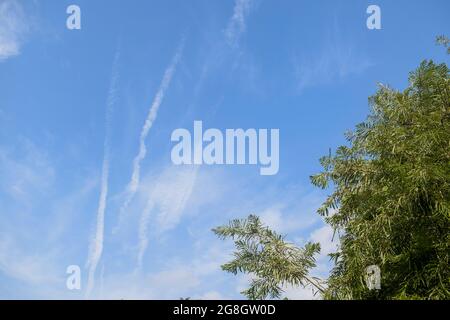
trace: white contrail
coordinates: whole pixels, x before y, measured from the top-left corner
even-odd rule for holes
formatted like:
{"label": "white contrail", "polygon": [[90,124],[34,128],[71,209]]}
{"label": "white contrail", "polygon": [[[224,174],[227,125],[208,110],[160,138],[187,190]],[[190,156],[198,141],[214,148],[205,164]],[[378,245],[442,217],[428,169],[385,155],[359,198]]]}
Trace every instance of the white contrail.
{"label": "white contrail", "polygon": [[145,141],[152,126],[157,117],[159,108],[163,100],[165,93],[169,86],[181,56],[184,45],[184,38],[178,48],[169,66],[165,71],[162,81],[154,99],[149,110],[149,112],[141,132],[139,142],[139,151],[134,159],[131,179],[126,190],[125,200],[119,211],[118,225],[114,228],[113,232],[117,231],[120,227],[124,218],[127,209],[137,191],[140,180],[140,169],[142,160],[145,158],[147,151]]}
{"label": "white contrail", "polygon": [[102,166],[101,189],[97,213],[97,221],[95,235],[91,241],[89,251],[87,265],[89,269],[87,289],[86,290],[86,297],[88,299],[94,286],[96,269],[101,257],[103,249],[105,212],[108,189],[109,167],[109,159],[111,127],[111,120],[113,109],[116,99],[117,82],[119,77],[118,72],[118,65],[120,54],[119,49],[115,55],[112,70],[112,76],[107,100],[106,115],[106,130],[104,144],[104,153]]}
{"label": "white contrail", "polygon": [[137,268],[138,272],[141,268],[144,255],[144,254],[148,245],[148,239],[147,234],[150,215],[151,212],[154,206],[154,203],[150,197],[140,219],[138,237],[139,235],[139,245],[137,262]]}
{"label": "white contrail", "polygon": [[[195,167],[185,178],[184,184],[180,181],[166,189],[162,185],[161,181],[156,185],[155,189],[162,189],[163,194],[159,194],[152,191],[140,218],[138,235],[139,241],[137,259],[137,266],[136,271],[141,271],[144,256],[148,246],[148,228],[152,211],[158,206],[166,208],[159,213],[159,229],[164,231],[164,219],[172,217],[178,218],[184,209],[191,195],[196,179],[199,167]],[[227,27],[224,32],[225,39],[228,44],[232,46],[236,46],[240,36],[245,32],[246,27],[245,20],[250,12],[252,0],[235,0],[233,14],[229,20]],[[198,95],[203,81],[207,78],[208,66],[205,65],[201,75],[200,82],[194,90],[195,95]]]}

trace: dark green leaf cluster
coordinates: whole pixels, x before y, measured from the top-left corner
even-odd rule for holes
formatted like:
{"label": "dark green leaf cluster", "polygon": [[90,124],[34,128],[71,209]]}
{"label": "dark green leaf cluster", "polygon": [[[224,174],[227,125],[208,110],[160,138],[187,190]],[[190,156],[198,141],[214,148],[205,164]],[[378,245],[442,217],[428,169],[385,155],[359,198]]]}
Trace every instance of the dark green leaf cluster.
{"label": "dark green leaf cluster", "polygon": [[[369,298],[392,299],[450,299],[450,93],[449,70],[445,64],[436,64],[431,61],[424,61],[417,70],[410,74],[408,86],[402,93],[380,84],[379,90],[370,100],[372,111],[367,120],[357,126],[354,131],[347,134],[349,144],[338,148],[335,154],[321,158],[323,172],[311,177],[312,184],[322,188],[333,187],[333,192],[318,211],[340,235],[340,250],[332,256],[335,266],[329,279],[325,297],[337,299],[364,299]],[[369,291],[364,283],[365,267],[376,264],[381,268],[381,291]]]}
{"label": "dark green leaf cluster", "polygon": [[437,44],[441,45],[447,48],[447,54],[450,54],[450,49],[449,45],[450,41],[449,38],[443,35],[439,36],[438,36],[436,40]]}

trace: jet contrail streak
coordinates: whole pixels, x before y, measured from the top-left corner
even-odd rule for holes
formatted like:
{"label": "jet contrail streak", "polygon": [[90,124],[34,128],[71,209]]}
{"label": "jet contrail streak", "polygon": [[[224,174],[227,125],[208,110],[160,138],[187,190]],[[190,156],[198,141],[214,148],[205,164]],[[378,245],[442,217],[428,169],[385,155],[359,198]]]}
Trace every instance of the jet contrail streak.
{"label": "jet contrail streak", "polygon": [[133,161],[133,167],[131,179],[126,190],[125,200],[119,211],[118,225],[114,228],[113,232],[117,231],[120,227],[126,214],[127,209],[139,187],[141,163],[145,158],[147,151],[145,143],[146,138],[156,119],[158,114],[158,111],[165,95],[165,93],[169,86],[178,64],[181,57],[184,45],[184,38],[178,48],[169,66],[165,71],[162,81],[150,108],[145,122],[142,128],[139,140],[139,151]]}
{"label": "jet contrail streak", "polygon": [[117,84],[119,76],[118,71],[118,66],[120,54],[118,49],[113,60],[112,75],[108,94],[106,112],[106,130],[104,144],[104,151],[102,167],[101,184],[101,188],[97,213],[97,220],[95,234],[90,244],[89,253],[87,264],[89,269],[88,278],[88,282],[86,292],[86,297],[88,299],[94,287],[95,279],[95,274],[97,266],[101,258],[103,249],[104,231],[104,225],[106,205],[108,190],[109,166],[109,161],[111,126],[111,119],[116,98]]}

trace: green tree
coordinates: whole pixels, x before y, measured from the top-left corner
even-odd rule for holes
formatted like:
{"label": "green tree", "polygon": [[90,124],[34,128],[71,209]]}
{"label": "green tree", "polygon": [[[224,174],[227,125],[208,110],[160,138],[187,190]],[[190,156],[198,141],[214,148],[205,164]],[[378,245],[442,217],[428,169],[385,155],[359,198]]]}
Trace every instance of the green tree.
{"label": "green tree", "polygon": [[[355,131],[346,134],[350,146],[339,146],[335,155],[322,158],[323,172],[311,177],[312,184],[323,188],[332,186],[334,190],[318,211],[340,235],[340,251],[332,255],[335,265],[329,280],[325,297],[336,299],[362,299],[369,298],[392,299],[450,299],[450,98],[449,70],[445,64],[436,64],[431,61],[424,61],[417,70],[410,74],[408,87],[402,93],[381,84],[378,91],[370,100],[372,111],[367,120],[357,126]],[[364,281],[365,267],[376,264],[380,267],[382,288],[378,291],[368,291]]]}
{"label": "green tree", "polygon": [[233,239],[237,250],[232,261],[223,265],[221,269],[234,274],[240,272],[251,274],[253,278],[249,288],[241,293],[250,299],[255,300],[270,298],[280,298],[283,291],[282,287],[286,285],[301,286],[311,286],[321,293],[325,291],[319,279],[309,276],[309,270],[316,266],[314,255],[320,251],[320,244],[307,243],[303,249],[285,241],[283,237],[262,224],[259,218],[251,214],[247,219],[233,220],[227,225],[213,229],[214,233],[223,239],[229,238]]}
{"label": "green tree", "polygon": [[[346,134],[348,145],[339,147],[335,154],[321,158],[323,172],[311,177],[312,183],[321,188],[332,188],[333,192],[318,210],[339,236],[340,250],[330,255],[335,265],[325,286],[320,280],[309,276],[309,270],[315,266],[314,255],[320,251],[318,244],[309,243],[303,248],[298,248],[284,241],[283,237],[263,226],[255,215],[245,220],[234,220],[227,226],[217,228],[213,231],[221,237],[234,239],[237,250],[233,261],[224,265],[223,269],[235,274],[239,272],[251,273],[256,276],[249,289],[243,292],[249,299],[280,298],[283,284],[302,285],[312,285],[327,299],[450,299],[450,93],[449,70],[446,64],[436,64],[431,61],[423,61],[419,68],[410,74],[408,87],[401,92],[380,84],[378,91],[369,100],[372,110],[366,121],[358,125],[354,131]],[[381,270],[381,289],[370,291],[365,284],[366,267],[377,264]],[[437,41],[447,47],[449,40],[445,37],[440,37]]]}

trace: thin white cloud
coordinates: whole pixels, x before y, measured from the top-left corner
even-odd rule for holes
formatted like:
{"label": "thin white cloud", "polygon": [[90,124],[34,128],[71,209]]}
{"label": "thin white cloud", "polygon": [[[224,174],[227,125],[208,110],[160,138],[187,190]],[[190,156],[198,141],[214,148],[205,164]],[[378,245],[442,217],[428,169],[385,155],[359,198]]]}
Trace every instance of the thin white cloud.
{"label": "thin white cloud", "polygon": [[190,268],[186,268],[186,266],[180,265],[179,266],[150,275],[150,281],[153,286],[161,288],[162,287],[172,288],[180,287],[184,290],[192,289],[200,285],[200,280],[197,274]]}
{"label": "thin white cloud", "polygon": [[101,189],[97,213],[97,218],[95,235],[90,244],[89,253],[87,264],[89,269],[87,289],[86,290],[86,297],[89,297],[94,286],[96,269],[102,255],[103,250],[104,230],[105,213],[108,190],[110,146],[111,117],[116,98],[117,84],[119,76],[118,71],[118,66],[120,54],[119,50],[116,51],[112,70],[112,75],[108,94],[106,112],[106,131],[104,143],[104,155],[102,167],[101,184]]}
{"label": "thin white cloud", "polygon": [[54,252],[38,252],[32,253],[24,251],[21,245],[16,240],[6,233],[0,233],[0,273],[3,273],[28,285],[54,285],[61,281],[61,278],[57,276],[58,274],[51,262],[55,259],[53,256]]}
{"label": "thin white cloud", "polygon": [[[215,42],[212,45],[208,44],[209,51],[203,60],[199,78],[193,90],[193,100],[189,105],[185,114],[185,118],[191,115],[192,109],[198,105],[198,99],[205,85],[211,77],[214,72],[220,72],[219,69],[227,62],[227,57],[231,54],[231,58],[228,62],[232,64],[228,67],[228,72],[233,73],[240,65],[241,56],[237,50],[239,39],[246,30],[246,22],[253,6],[253,0],[236,0],[233,9],[233,13],[227,21],[227,26],[223,29],[222,36]],[[252,87],[254,83],[256,68],[251,63],[247,63],[243,71],[239,70],[239,77],[248,87]],[[223,96],[220,96],[215,104],[211,109],[209,113],[210,116],[215,116],[219,107],[223,100]]]}
{"label": "thin white cloud", "polygon": [[[324,279],[328,278],[330,271],[332,267],[332,263],[328,254],[338,252],[340,244],[338,234],[334,235],[333,229],[330,225],[326,224],[322,224],[310,233],[308,241],[320,244],[321,248],[320,254],[316,258],[316,267],[311,270],[311,274],[319,278]],[[302,241],[298,244],[304,245],[304,241]]]}
{"label": "thin white cloud", "polygon": [[119,211],[119,219],[118,224],[114,231],[117,231],[120,227],[125,216],[126,212],[138,189],[140,181],[140,175],[141,163],[145,158],[147,151],[145,141],[157,117],[159,109],[163,101],[166,92],[171,82],[171,81],[181,57],[184,45],[184,38],[178,47],[174,56],[169,66],[165,71],[162,81],[154,99],[149,110],[149,112],[143,127],[142,128],[139,140],[139,151],[135,158],[134,157],[131,179],[126,189],[125,200]]}
{"label": "thin white cloud", "polygon": [[327,39],[319,50],[313,54],[308,56],[304,55],[300,52],[293,55],[293,65],[294,75],[296,79],[297,90],[301,92],[306,89],[312,87],[332,83],[353,75],[358,75],[370,68],[373,64],[366,53],[358,50],[348,39],[342,39],[339,24],[335,21],[332,33],[327,37],[322,37]]}
{"label": "thin white cloud", "polygon": [[157,213],[155,223],[159,232],[163,232],[169,230],[179,223],[180,219],[191,196],[196,181],[198,170],[198,166],[183,168],[169,167],[165,170],[154,184],[153,188],[150,192],[147,204],[140,218],[139,229],[138,234],[139,238],[138,259],[138,270],[142,265],[143,258],[148,245],[148,238],[150,218],[152,213]]}
{"label": "thin white cloud", "polygon": [[236,45],[241,35],[246,29],[246,19],[250,11],[251,7],[251,0],[236,0],[235,3],[232,17],[230,19],[227,27],[224,32],[228,44],[232,45]]}
{"label": "thin white cloud", "polygon": [[201,238],[201,245],[192,251],[188,260],[181,259],[176,256],[168,258],[160,270],[156,270],[151,272],[146,272],[146,268],[139,273],[134,272],[126,275],[122,274],[111,274],[105,277],[104,299],[177,299],[181,297],[189,297],[196,298],[209,296],[218,298],[220,293],[216,291],[219,286],[227,283],[227,275],[220,269],[220,265],[226,262],[228,255],[228,250],[224,250],[227,245],[217,239],[212,239],[209,233],[207,238]]}
{"label": "thin white cloud", "polygon": [[[71,254],[78,249],[73,246],[67,247],[68,234],[73,232],[80,234],[73,229],[75,217],[81,217],[80,213],[86,204],[93,189],[91,180],[84,186],[79,186],[72,192],[63,191],[63,198],[55,198],[56,187],[54,183],[45,188],[45,192],[41,194],[33,193],[28,196],[28,204],[24,205],[21,199],[2,202],[2,210],[0,228],[0,276],[5,279],[5,283],[8,287],[0,285],[0,299],[9,299],[13,298],[26,299],[61,299],[80,296],[66,289],[66,267],[70,264],[76,264],[78,260]],[[46,207],[42,207],[43,202],[49,205]],[[40,167],[33,170],[39,171]],[[70,256],[70,260],[65,259]]]}
{"label": "thin white cloud", "polygon": [[121,299],[145,300],[158,299],[177,299],[181,297],[187,297],[192,296],[192,291],[202,285],[202,279],[196,273],[192,266],[184,264],[166,268],[164,270],[147,274],[111,274],[105,278],[103,295],[97,294],[93,295],[93,299],[104,299],[108,300]]}
{"label": "thin white cloud", "polygon": [[329,254],[337,251],[339,247],[339,241],[337,236],[334,236],[333,228],[329,225],[325,225],[313,231],[310,236],[311,241],[314,242],[320,243],[321,247],[321,250],[319,259],[327,259]]}
{"label": "thin white cloud", "polygon": [[297,82],[297,88],[300,92],[307,88],[330,83],[351,75],[357,75],[363,72],[371,66],[370,61],[362,56],[357,54],[350,48],[345,48],[342,46],[335,46],[335,47],[327,49],[322,52],[317,56],[309,58],[303,58],[300,62],[298,58],[294,58],[294,69]]}
{"label": "thin white cloud", "polygon": [[209,291],[204,293],[197,297],[194,297],[194,299],[203,300],[228,300],[226,296],[225,296],[221,293],[217,291],[213,290],[214,291]]}
{"label": "thin white cloud", "polygon": [[271,229],[283,234],[303,230],[311,226],[316,223],[319,219],[316,215],[312,214],[314,209],[312,207],[308,208],[305,206],[297,205],[298,210],[303,210],[311,214],[307,215],[300,216],[298,212],[294,213],[288,212],[283,204],[278,204],[270,207],[257,214],[261,219],[263,223],[271,228]]}
{"label": "thin white cloud", "polygon": [[23,8],[18,0],[0,0],[0,62],[14,56],[20,54],[20,50],[24,35],[28,29],[28,25],[25,16]]}
{"label": "thin white cloud", "polygon": [[[16,207],[7,202],[2,207],[2,214],[0,226],[0,276],[7,279],[4,285],[8,284],[8,289],[0,284],[0,299],[65,299],[82,298],[81,293],[70,291],[66,289],[66,269],[69,264],[77,264],[78,258],[73,255],[79,248],[73,242],[72,234],[80,232],[73,229],[74,221],[84,210],[85,206],[90,199],[92,188],[92,181],[88,181],[86,185],[79,186],[62,198],[54,198],[55,185],[51,187],[48,194],[38,195],[34,194],[30,200],[32,205],[30,211],[21,208],[19,203]],[[39,207],[45,202],[51,206],[46,208]],[[72,244],[68,248],[67,241]],[[79,243],[84,245],[84,240]]]}
{"label": "thin white cloud", "polygon": [[7,195],[19,203],[26,205],[31,204],[33,197],[44,194],[48,191],[54,181],[55,175],[55,170],[46,153],[38,148],[31,140],[25,139],[21,139],[16,147],[8,147],[0,146],[0,178],[0,191],[5,195]]}
{"label": "thin white cloud", "polygon": [[[65,272],[68,264],[76,264],[78,259],[69,261],[65,259],[73,254],[77,250],[77,246],[67,247],[67,241],[74,231],[78,236],[82,230],[77,231],[73,229],[75,219],[81,216],[80,212],[85,211],[87,204],[91,200],[90,196],[97,182],[89,178],[81,185],[77,182],[73,190],[60,188],[58,166],[50,158],[48,149],[44,149],[26,138],[22,138],[17,141],[12,141],[13,146],[6,148],[0,145],[0,200],[1,204],[0,225],[0,276],[6,278],[10,291],[3,291],[4,285],[0,291],[0,299],[20,298],[61,299],[70,294],[65,285],[66,277]],[[79,241],[83,246],[85,241]]]}

